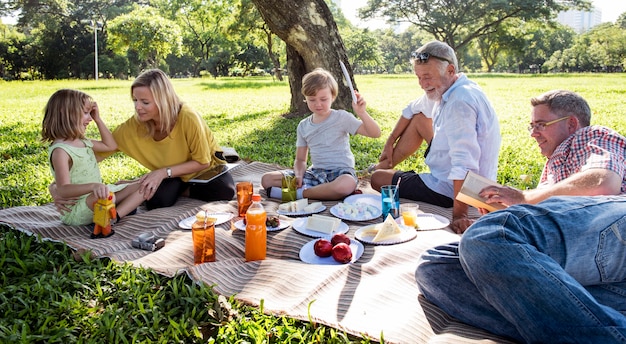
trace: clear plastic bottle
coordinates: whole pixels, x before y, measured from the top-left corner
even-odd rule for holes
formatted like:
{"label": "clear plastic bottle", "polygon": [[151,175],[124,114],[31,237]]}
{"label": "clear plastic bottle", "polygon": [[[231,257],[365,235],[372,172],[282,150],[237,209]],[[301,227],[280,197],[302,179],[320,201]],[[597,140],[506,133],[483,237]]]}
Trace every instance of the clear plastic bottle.
{"label": "clear plastic bottle", "polygon": [[261,196],[258,194],[253,194],[252,199],[252,203],[246,213],[245,253],[245,257],[246,261],[263,260],[266,256],[266,244],[267,240],[266,221],[267,215],[261,202]]}
{"label": "clear plastic bottle", "polygon": [[207,262],[215,262],[215,226],[214,228],[215,218],[208,217],[207,213],[202,211],[196,214],[196,220],[192,225],[192,234],[194,253],[194,261],[195,265]]}

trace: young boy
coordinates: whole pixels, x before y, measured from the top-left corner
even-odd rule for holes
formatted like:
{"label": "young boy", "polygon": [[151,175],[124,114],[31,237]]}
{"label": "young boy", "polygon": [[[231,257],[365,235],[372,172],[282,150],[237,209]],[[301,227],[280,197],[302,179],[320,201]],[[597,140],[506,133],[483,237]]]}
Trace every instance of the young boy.
{"label": "young boy", "polygon": [[[366,102],[356,90],[357,102],[353,104],[353,108],[359,120],[345,110],[335,110],[330,107],[338,95],[338,85],[331,73],[319,67],[303,77],[302,93],[309,109],[313,113],[300,122],[297,129],[296,154],[293,170],[269,172],[263,175],[261,183],[271,197],[280,199],[282,195],[281,190],[283,175],[295,175],[297,182],[297,198],[307,198],[321,200],[339,200],[353,193],[356,189],[358,180],[356,176],[354,156],[349,146],[349,135],[358,134],[377,139],[381,134],[379,126],[366,111]],[[307,170],[307,157],[310,150],[312,164]]]}

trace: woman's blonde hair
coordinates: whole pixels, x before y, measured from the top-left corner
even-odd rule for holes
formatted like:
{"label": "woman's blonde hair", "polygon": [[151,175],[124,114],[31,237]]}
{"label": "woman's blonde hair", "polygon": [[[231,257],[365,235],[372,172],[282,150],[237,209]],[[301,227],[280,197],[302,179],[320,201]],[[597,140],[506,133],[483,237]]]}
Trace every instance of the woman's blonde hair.
{"label": "woman's blonde hair", "polygon": [[55,92],[48,101],[44,109],[44,117],[42,123],[42,141],[47,141],[52,142],[58,139],[69,140],[80,139],[84,138],[84,128],[81,120],[82,118],[85,105],[93,101],[91,97],[85,93],[77,90],[69,89],[62,89]]}
{"label": "woman's blonde hair", "polygon": [[178,115],[182,105],[182,102],[176,93],[170,80],[164,72],[158,69],[151,69],[143,72],[135,79],[131,86],[131,95],[135,87],[148,87],[152,94],[157,107],[159,111],[160,128],[156,128],[153,121],[144,122],[148,136],[152,136],[157,129],[169,135],[173,127],[177,120]]}
{"label": "woman's blonde hair", "polygon": [[314,96],[320,90],[328,87],[330,89],[333,99],[337,98],[338,90],[338,84],[332,74],[326,70],[321,68],[316,68],[316,69],[308,73],[303,77],[301,93],[305,96]]}

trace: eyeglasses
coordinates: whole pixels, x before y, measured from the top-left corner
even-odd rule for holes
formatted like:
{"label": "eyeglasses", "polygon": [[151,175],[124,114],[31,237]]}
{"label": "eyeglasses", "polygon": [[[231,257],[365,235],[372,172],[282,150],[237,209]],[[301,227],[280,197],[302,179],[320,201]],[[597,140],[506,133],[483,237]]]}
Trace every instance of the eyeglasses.
{"label": "eyeglasses", "polygon": [[448,64],[452,64],[453,63],[449,60],[445,58],[434,55],[427,52],[420,52],[422,53],[412,52],[411,57],[415,60],[419,61],[419,63],[427,63],[430,57],[431,59],[431,57],[450,63]]}
{"label": "eyeglasses", "polygon": [[537,131],[543,131],[547,128],[546,127],[558,122],[565,120],[571,117],[572,116],[565,116],[567,117],[562,117],[552,121],[546,122],[530,123],[528,127],[527,128],[529,132],[533,132],[533,129]]}

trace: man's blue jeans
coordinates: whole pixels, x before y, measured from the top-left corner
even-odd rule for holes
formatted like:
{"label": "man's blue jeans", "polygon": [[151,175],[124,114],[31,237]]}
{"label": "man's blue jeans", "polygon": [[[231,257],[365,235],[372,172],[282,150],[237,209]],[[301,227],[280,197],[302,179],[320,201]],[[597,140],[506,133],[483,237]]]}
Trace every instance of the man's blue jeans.
{"label": "man's blue jeans", "polygon": [[553,197],[537,205],[518,205],[483,216],[463,234],[460,242],[434,248],[424,253],[416,272],[417,284],[426,298],[454,317],[466,323],[519,341],[543,343],[626,343],[626,196],[604,197]]}

